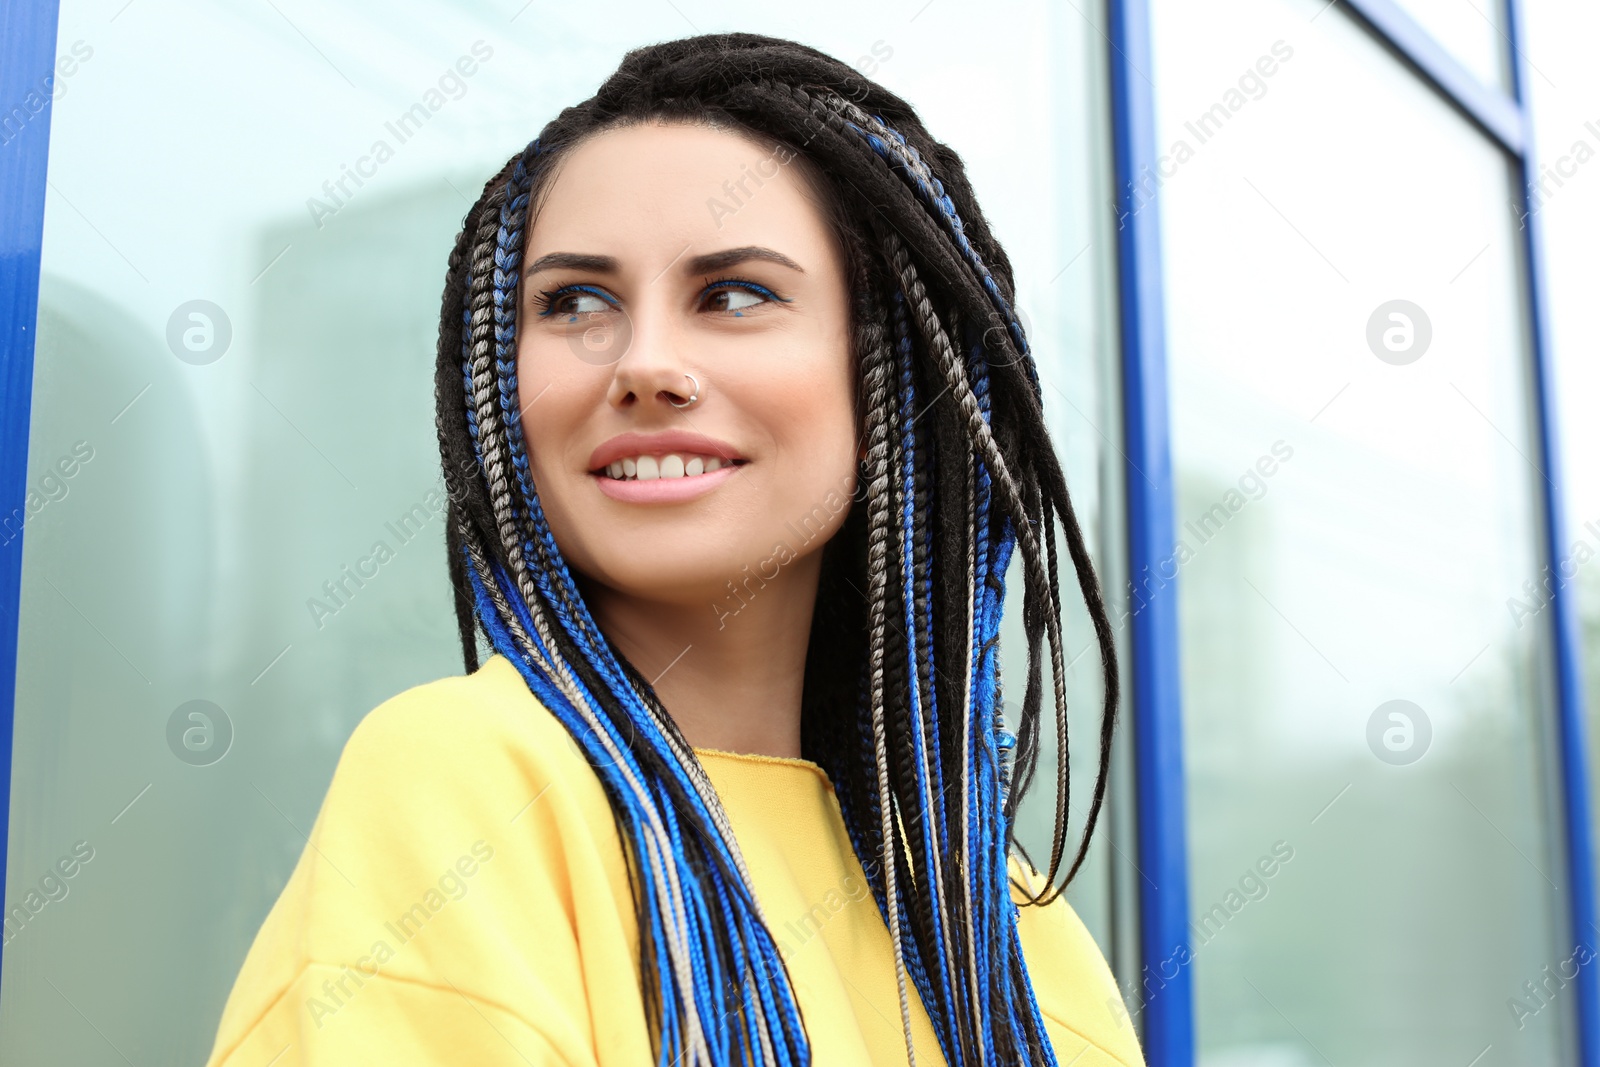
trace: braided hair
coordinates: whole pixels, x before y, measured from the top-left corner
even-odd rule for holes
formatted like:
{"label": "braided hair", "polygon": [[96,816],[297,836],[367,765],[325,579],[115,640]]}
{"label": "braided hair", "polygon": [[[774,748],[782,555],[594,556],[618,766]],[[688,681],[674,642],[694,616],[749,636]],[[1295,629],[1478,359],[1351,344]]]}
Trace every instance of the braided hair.
{"label": "braided hair", "polygon": [[[825,549],[802,695],[802,753],[829,773],[851,841],[893,942],[904,1036],[913,1063],[907,977],[925,1005],[948,1064],[1055,1064],[1024,963],[1008,869],[1017,805],[1029,787],[1038,757],[1045,654],[1060,752],[1047,890],[1025,904],[1049,904],[1083,864],[1105,793],[1119,685],[1110,622],[1042,412],[1038,372],[1013,306],[1013,269],[978,207],[959,156],[929,134],[909,104],[825,53],[781,38],[727,32],[633,49],[591,99],[564,110],[490,180],[467,215],[448,262],[436,367],[437,426],[449,493],[447,542],[465,669],[478,669],[478,634],[517,667],[533,693],[569,731],[606,790],[626,856],[639,926],[642,992],[659,1065],[809,1064],[811,1052],[794,991],[719,799],[698,759],[648,682],[599,629],[553,536],[531,476],[520,416],[516,360],[520,254],[533,209],[562,155],[595,132],[654,120],[716,126],[792,149],[821,193],[847,256],[859,419],[866,444],[855,507]],[[1058,519],[1096,637],[1105,681],[1096,780],[1082,835],[1059,887],[1069,805],[1067,714],[1056,539]],[[1016,735],[1001,714],[998,641],[1007,564],[1020,549],[1028,668]]]}

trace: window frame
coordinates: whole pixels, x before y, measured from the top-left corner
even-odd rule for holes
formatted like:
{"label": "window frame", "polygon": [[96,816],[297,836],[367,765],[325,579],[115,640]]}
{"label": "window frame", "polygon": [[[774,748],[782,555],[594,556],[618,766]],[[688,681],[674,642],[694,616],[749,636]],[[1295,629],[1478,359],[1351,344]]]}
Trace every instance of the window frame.
{"label": "window frame", "polygon": [[[1160,243],[1160,195],[1136,204],[1140,176],[1156,173],[1155,90],[1150,80],[1152,44],[1150,0],[1107,0],[1115,177],[1122,228],[1118,234],[1129,575],[1151,575],[1173,541],[1175,486],[1173,476]],[[1188,947],[1189,900],[1177,590],[1177,576],[1144,585],[1149,599],[1133,616],[1130,677],[1139,860],[1140,974],[1161,985],[1139,1014],[1145,1055],[1151,1067],[1189,1067],[1195,1059],[1194,983],[1186,965],[1169,977],[1173,958]],[[1511,70],[1510,93],[1485,85],[1393,0],[1330,0],[1397,59],[1509,155],[1518,176],[1522,213],[1522,298],[1528,311],[1529,379],[1542,477],[1538,487],[1544,563],[1561,558],[1566,518],[1552,361],[1541,222],[1531,203],[1530,177],[1539,174],[1527,90],[1530,64],[1516,43],[1524,38],[1521,0],[1502,0]],[[1576,591],[1570,582],[1553,588],[1548,616],[1555,772],[1558,781],[1569,937],[1597,928],[1592,822]],[[1600,1063],[1600,974],[1582,967],[1574,980],[1578,1063]]]}

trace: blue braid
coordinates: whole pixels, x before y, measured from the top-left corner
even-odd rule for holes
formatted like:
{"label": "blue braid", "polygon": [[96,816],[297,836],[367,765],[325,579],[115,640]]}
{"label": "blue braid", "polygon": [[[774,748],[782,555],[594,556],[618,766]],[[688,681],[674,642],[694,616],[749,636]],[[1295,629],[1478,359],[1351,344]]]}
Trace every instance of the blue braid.
{"label": "blue braid", "polygon": [[[931,619],[917,617],[914,591],[917,583],[911,546],[920,535],[929,532],[925,520],[918,531],[918,501],[916,487],[917,437],[912,421],[915,416],[916,391],[913,376],[913,351],[903,294],[897,290],[893,295],[894,337],[900,391],[898,417],[900,429],[901,565],[910,719],[908,728],[912,738],[920,795],[933,797],[933,805],[921,821],[924,870],[932,866],[934,822],[938,824],[941,855],[949,855],[946,809],[937,755],[930,765],[925,737],[925,722],[930,719],[937,730],[937,710],[931,685],[928,689],[928,707],[924,709],[919,656],[926,647],[931,653]],[[944,926],[950,918],[942,909],[935,909],[937,987],[933,987],[924,974],[916,981],[920,992],[928,1004],[937,1006],[946,1014],[957,1010],[950,979],[953,962],[944,951]],[[935,1029],[948,1063],[956,1060],[950,1037],[942,1028]],[[931,587],[931,580],[923,574],[924,589]],[[932,752],[940,752],[935,734]],[[919,969],[923,962],[916,952]]]}
{"label": "blue braid", "polygon": [[[895,902],[900,929],[907,932],[901,939],[902,958],[914,985],[927,1003],[936,1003],[920,946],[911,933],[913,927],[905,900],[902,894]],[[910,496],[913,484],[904,476],[902,458],[905,445],[905,428],[910,418],[903,395],[901,405],[890,417],[890,433],[889,464],[891,471],[900,470],[901,476],[891,483],[892,500],[900,502],[901,515],[915,503]],[[914,651],[908,658],[908,691],[914,694],[918,687]],[[880,914],[888,925],[887,895],[885,890],[884,899],[877,900]],[[920,731],[913,720],[912,735],[920,742]],[[916,772],[919,785],[925,780],[921,766]],[[874,743],[869,737],[865,751],[873,751]],[[902,559],[906,559],[903,536],[900,542]],[[910,621],[912,615],[908,607],[905,618]],[[945,1036],[940,1034],[941,1047],[945,1044]],[[908,648],[914,648],[914,643],[908,638]],[[902,576],[905,589],[910,587]]]}
{"label": "blue braid", "polygon": [[[981,459],[975,457],[972,464],[974,493],[973,526],[969,533],[974,539],[972,586],[976,600],[971,606],[975,618],[968,654],[974,667],[966,696],[973,709],[970,733],[963,739],[972,771],[968,784],[967,831],[974,857],[993,857],[994,850],[989,831],[992,821],[989,816],[985,703],[981,668],[987,625],[983,609],[990,563],[986,533],[988,501],[987,472]],[[979,862],[973,868],[973,947],[980,1005],[988,1006],[994,1003],[990,987],[992,938],[989,929],[994,911],[993,865]],[[981,1037],[986,1051],[995,1049],[991,1012],[982,1012]]]}
{"label": "blue braid", "polygon": [[[536,697],[553,713],[588,752],[600,775],[620,798],[623,821],[632,831],[641,825],[644,816],[625,787],[624,767],[639,779],[645,775],[614,725],[602,715],[599,721],[621,753],[620,760],[612,761],[597,743],[562,691],[518,652],[507,628],[499,617],[468,560],[468,573],[475,589],[477,609],[494,646],[517,666]],[[662,976],[663,1032],[660,1065],[681,1062],[683,1037],[675,1008],[684,992],[697,1001],[710,997],[700,1008],[714,1011],[702,1017],[716,1021],[726,1017],[720,984],[708,982],[706,959],[716,959],[706,940],[710,918],[693,877],[681,881],[700,932],[690,931],[691,942],[699,941],[694,963],[694,989],[678,990],[668,954],[662,909],[658,906],[659,888],[647,873],[642,881],[651,921],[657,971]],[[532,619],[509,578],[497,563],[490,562],[498,585],[526,631],[532,632]],[[729,1063],[727,1043],[718,1026],[705,1028],[708,1041],[721,1051],[717,1063]],[[744,957],[735,945],[736,968]],[[772,950],[763,974],[771,974]],[[654,798],[672,814],[663,796]],[[778,1061],[785,1064],[792,1062],[785,1053]],[[748,918],[741,926],[752,929]]]}
{"label": "blue braid", "polygon": [[[940,180],[929,171],[932,189],[926,198],[938,208],[957,246],[978,275],[981,283],[1006,322],[1010,333],[1026,363],[1032,383],[1037,391],[1040,384],[1025,333],[991,273],[972,247],[953,201],[946,193]],[[880,116],[874,116],[889,134],[899,142],[919,168],[927,169],[915,147],[897,130],[891,126]],[[915,182],[920,187],[926,187],[919,174]]]}
{"label": "blue braid", "polygon": [[[976,472],[977,490],[975,511],[979,558],[987,560],[976,584],[978,623],[975,643],[980,651],[975,671],[975,705],[993,725],[992,739],[996,790],[992,809],[999,847],[986,854],[995,855],[996,916],[1003,924],[1001,954],[1022,961],[1018,908],[1011,898],[1007,860],[1010,828],[1003,813],[1010,782],[1010,761],[1016,738],[1005,726],[999,698],[998,639],[1004,602],[1004,577],[1016,540],[1009,519],[1003,520],[1001,536],[990,554],[989,511],[992,496],[990,475],[980,462]],[[1039,1018],[1037,1004],[1026,965],[1007,969],[1004,977],[1012,992],[1004,999],[1009,1009],[1007,1022],[1017,1047],[1025,1047],[1026,1018]],[[986,418],[990,412],[988,368],[980,339],[970,337],[968,369],[975,397]],[[1043,1045],[1049,1067],[1057,1065],[1053,1048],[1047,1040]],[[1021,1002],[1019,1006],[1015,978],[1021,975]],[[990,587],[988,573],[1002,578]],[[985,783],[990,783],[986,760]]]}
{"label": "blue braid", "polygon": [[[841,120],[855,132],[896,172],[901,175],[924,202],[930,206],[951,236],[953,242],[974,271],[991,302],[999,313],[1020,353],[1036,397],[1042,396],[1042,387],[1025,333],[991,273],[972,246],[953,202],[945,191],[942,183],[923,162],[915,147],[880,115],[871,116],[900,146],[899,151],[887,144],[876,132],[865,129],[847,118]],[[904,156],[909,156],[912,162],[908,167]]]}
{"label": "blue braid", "polygon": [[[964,959],[949,959],[937,924],[929,948],[938,973],[931,976],[902,896],[888,902],[883,871],[866,873],[886,925],[891,905],[899,912],[901,958],[931,1017],[946,1061],[955,1067],[995,1058],[1003,1036],[1014,1049],[1028,1049],[1032,1039],[1043,1049],[1043,1064],[1057,1064],[1026,974],[1017,932],[1018,909],[1011,897],[1009,862],[1010,827],[1005,815],[1015,737],[1006,727],[999,700],[998,644],[1006,570],[1017,541],[1008,515],[993,513],[994,478],[981,455],[974,455],[971,472],[973,558],[971,672],[964,695],[973,710],[970,730],[963,740],[969,767],[965,833],[973,863],[967,874],[973,933]],[[926,791],[933,775],[941,775],[934,809],[926,813],[916,839],[908,841],[915,868],[931,879],[935,832],[944,855],[949,855],[951,814],[943,791],[935,684],[924,688],[918,666],[931,654],[933,621],[916,603],[931,590],[931,577],[916,574],[915,548],[932,543],[931,511],[919,500],[916,475],[920,443],[912,425],[917,392],[911,365],[914,353],[904,294],[894,292],[892,321],[897,378],[891,421],[891,482],[899,547],[897,596],[905,632],[906,712],[917,789]],[[941,186],[926,184],[880,138],[852,124],[928,202],[938,204],[953,235],[981,276],[988,276],[959,229],[960,222]],[[962,347],[968,382],[985,422],[990,418],[990,369],[977,326],[966,324]],[[857,812],[855,799],[841,791],[840,799],[853,847],[861,857],[878,852],[869,836],[889,798],[866,795],[869,812]],[[1010,322],[1037,391],[1036,370],[1008,306],[990,279],[985,287]],[[855,722],[864,754],[873,752],[865,684]],[[957,1017],[975,1020],[979,1048],[958,1047]],[[935,924],[949,921],[949,909],[935,905]]]}
{"label": "blue braid", "polygon": [[[465,405],[468,427],[479,472],[486,473],[479,435],[476,405],[472,383],[471,352],[471,313],[470,304],[464,300],[462,314],[462,341],[461,345],[463,381],[466,398]],[[465,291],[471,293],[472,277],[469,269],[464,276]]]}
{"label": "blue braid", "polygon": [[[981,599],[979,610],[982,657],[977,669],[978,684],[994,686],[992,700],[995,710],[995,730],[999,759],[1002,811],[1011,786],[1012,759],[1017,738],[1004,722],[996,656],[1004,593],[1003,581],[1016,541],[1007,518],[1000,541],[995,548],[995,558],[987,573],[1000,576],[997,589],[987,589],[987,575],[978,583]],[[974,396],[982,413],[987,417],[990,412],[990,385],[988,369],[980,332],[969,323],[965,329],[968,353],[967,365]],[[988,544],[988,498],[990,489],[988,472],[979,470],[980,488],[983,499],[978,523],[982,529],[983,543]]]}
{"label": "blue braid", "polygon": [[[930,620],[916,616],[914,592],[916,580],[910,547],[918,535],[916,477],[915,389],[912,377],[912,348],[905,318],[903,294],[894,293],[896,320],[896,361],[898,365],[899,402],[896,421],[900,459],[896,495],[900,500],[900,575],[906,655],[909,720],[907,726],[912,742],[919,795],[930,795],[928,748],[925,739],[925,714],[918,655]],[[955,1008],[949,981],[951,963],[944,950],[943,923],[948,919],[941,909],[935,909],[935,920],[939,927],[934,945],[937,985],[930,980],[920,947],[913,938],[905,942],[909,972],[926,1003],[947,1012]],[[935,807],[926,812],[921,822],[923,876],[929,879],[933,852],[933,824],[943,806],[941,794],[933,793]],[[953,1058],[948,1034],[936,1027],[936,1033],[948,1062]]]}

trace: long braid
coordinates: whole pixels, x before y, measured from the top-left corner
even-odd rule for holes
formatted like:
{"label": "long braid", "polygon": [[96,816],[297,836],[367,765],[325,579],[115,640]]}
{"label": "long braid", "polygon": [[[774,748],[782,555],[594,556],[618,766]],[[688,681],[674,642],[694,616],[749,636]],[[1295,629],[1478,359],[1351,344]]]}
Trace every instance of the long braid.
{"label": "long braid", "polygon": [[[1008,300],[966,235],[964,224],[943,184],[922,159],[918,151],[903,135],[849,101],[836,96],[823,97],[823,104],[843,116],[852,127],[860,131],[870,147],[884,159],[903,168],[918,195],[938,212],[938,221],[946,228],[959,251],[972,267],[1022,356],[1027,357],[1030,352],[1025,335]],[[1025,359],[1023,365],[1030,371],[1030,378],[1037,390],[1039,384],[1033,362]]]}
{"label": "long braid", "polygon": [[475,451],[464,453],[456,428],[466,419],[470,435],[476,436],[476,418],[464,401],[463,387],[470,391],[470,379],[458,365],[461,329],[447,328],[453,325],[465,326],[469,320],[464,307],[464,288],[461,272],[466,249],[458,239],[448,258],[435,380],[436,432],[439,440],[446,492],[446,544],[448,565],[465,668],[470,673],[478,668],[477,630],[464,559],[465,539],[470,536],[470,525],[464,513],[471,495],[463,489],[462,478],[477,466]]}
{"label": "long braid", "polygon": [[[972,437],[1014,523],[1031,588],[1045,591],[1050,600],[1044,615],[1055,695],[1058,737],[1067,737],[1066,715],[1065,668],[1058,607],[1038,541],[1028,520],[1037,510],[1028,507],[1021,488],[1014,482],[967,380],[965,367],[956,357],[949,340],[929,304],[919,275],[904,247],[893,237],[895,269],[900,273],[913,312],[948,379],[948,384]],[[1051,869],[1058,867],[1064,845],[1070,783],[1064,758],[1059,762],[1056,827],[1051,856]]]}
{"label": "long braid", "polygon": [[880,345],[866,360],[862,369],[868,395],[867,428],[869,633],[868,669],[875,770],[878,788],[885,898],[887,905],[887,920],[895,956],[897,987],[909,1063],[914,1067],[916,1061],[906,988],[904,950],[900,929],[901,912],[896,873],[901,864],[893,818],[895,795],[890,791],[885,718],[885,664],[888,656],[887,603],[891,512],[889,439],[890,405],[888,346]]}
{"label": "long braid", "polygon": [[892,311],[900,393],[897,429],[903,441],[897,450],[900,574],[908,681],[904,693],[910,704],[904,734],[909,753],[901,758],[916,771],[919,806],[913,820],[920,831],[921,846],[929,861],[926,877],[933,883],[912,903],[923,941],[936,947],[933,987],[938,994],[937,1008],[952,1015],[959,1011],[950,975],[959,958],[949,927],[954,917],[935,903],[946,899],[947,865],[950,859],[943,780],[939,760],[938,707],[933,675],[933,642],[931,628],[922,621],[931,618],[929,594],[931,579],[927,547],[928,468],[932,458],[919,452],[916,426],[918,397],[913,346],[902,295],[895,291]]}
{"label": "long braid", "polygon": [[[548,524],[531,474],[516,367],[518,277],[530,206],[562,155],[601,129],[649,120],[706,121],[797,146],[848,250],[860,411],[865,430],[864,501],[827,546],[806,662],[801,751],[828,770],[851,842],[891,937],[907,1059],[913,1063],[910,977],[949,1064],[1055,1064],[1023,960],[1008,875],[1016,806],[1027,791],[1037,750],[1047,651],[1060,753],[1049,882],[1054,883],[1065,849],[1069,778],[1055,521],[1059,516],[1106,672],[1098,780],[1068,883],[1081,865],[1104,796],[1117,695],[1114,643],[1094,571],[1042,419],[1038,374],[1014,307],[1011,267],[978,208],[959,158],[929,135],[907,103],[815,49],[759,35],[721,33],[636,49],[590,100],[565,110],[489,182],[466,219],[447,268],[435,380],[440,444],[451,492],[448,538],[464,661],[473,670],[479,630],[574,737],[604,787],[624,846],[639,928],[642,993],[659,1064],[809,1064],[811,1052],[790,980],[716,792],[666,707],[597,626]],[[1017,735],[1000,715],[998,642],[1006,566],[1014,547],[1022,551],[1028,672]]]}

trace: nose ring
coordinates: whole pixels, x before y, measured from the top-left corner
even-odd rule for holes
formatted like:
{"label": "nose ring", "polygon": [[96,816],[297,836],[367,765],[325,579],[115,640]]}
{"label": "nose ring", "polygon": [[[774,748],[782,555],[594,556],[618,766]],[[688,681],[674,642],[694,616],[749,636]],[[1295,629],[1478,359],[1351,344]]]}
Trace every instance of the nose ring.
{"label": "nose ring", "polygon": [[668,401],[676,408],[681,409],[685,409],[694,405],[699,399],[699,381],[691,374],[685,373],[685,377],[689,379],[693,387],[692,391],[688,398],[682,403],[675,401]]}

